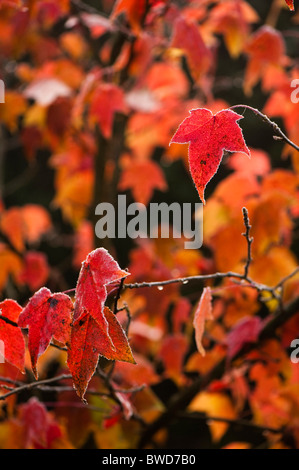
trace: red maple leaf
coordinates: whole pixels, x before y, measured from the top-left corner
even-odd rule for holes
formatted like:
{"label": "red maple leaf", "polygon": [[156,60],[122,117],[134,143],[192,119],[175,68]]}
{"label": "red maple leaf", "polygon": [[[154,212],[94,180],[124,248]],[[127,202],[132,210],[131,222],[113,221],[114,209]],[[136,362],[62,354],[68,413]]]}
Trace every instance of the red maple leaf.
{"label": "red maple leaf", "polygon": [[0,303],[0,340],[3,342],[3,351],[0,347],[0,359],[3,352],[5,360],[16,367],[22,372],[24,372],[25,350],[25,342],[21,330],[12,325],[1,320],[1,314],[2,315],[12,322],[17,322],[22,308],[15,300],[7,299]]}
{"label": "red maple leaf", "polygon": [[215,115],[208,109],[200,108],[190,110],[190,116],[185,118],[172,138],[170,143],[189,143],[189,160],[190,172],[202,202],[205,203],[204,194],[205,188],[207,184],[217,171],[223,156],[223,151],[242,152],[246,154],[250,157],[250,152],[245,143],[241,129],[237,123],[237,121],[244,117],[228,109],[219,111]]}
{"label": "red maple leaf", "polygon": [[36,366],[38,358],[47,348],[52,337],[65,345],[69,341],[71,322],[71,313],[73,309],[73,304],[70,297],[62,293],[58,293],[52,294],[49,289],[44,287],[35,293],[21,313],[19,317],[18,324],[21,328],[29,327],[29,337],[28,346],[30,354],[33,373],[37,379],[38,376]]}
{"label": "red maple leaf", "polygon": [[84,318],[85,315],[90,315],[104,328],[108,331],[108,325],[103,314],[104,305],[107,297],[107,291],[106,286],[111,283],[119,280],[129,275],[129,272],[121,270],[118,264],[108,252],[103,248],[98,248],[90,253],[82,264],[76,288],[76,296],[73,321],[75,322]]}
{"label": "red maple leaf", "polygon": [[78,395],[83,399],[88,384],[95,370],[100,355],[112,360],[119,360],[135,363],[128,341],[123,330],[114,314],[104,305],[107,297],[107,285],[131,274],[126,271],[121,270],[118,264],[104,248],[98,248],[90,253],[82,265],[76,289],[76,297],[74,309],[73,322],[70,346],[68,353],[68,363]]}
{"label": "red maple leaf", "polygon": [[128,341],[124,332],[115,315],[111,312],[109,308],[105,306],[102,315],[105,320],[107,327],[100,324],[90,315],[86,315],[83,319],[75,322],[72,328],[71,340],[68,352],[68,366],[72,376],[75,388],[79,397],[83,399],[85,393],[89,382],[94,374],[98,361],[100,355],[110,360],[127,361],[125,362],[135,363]]}

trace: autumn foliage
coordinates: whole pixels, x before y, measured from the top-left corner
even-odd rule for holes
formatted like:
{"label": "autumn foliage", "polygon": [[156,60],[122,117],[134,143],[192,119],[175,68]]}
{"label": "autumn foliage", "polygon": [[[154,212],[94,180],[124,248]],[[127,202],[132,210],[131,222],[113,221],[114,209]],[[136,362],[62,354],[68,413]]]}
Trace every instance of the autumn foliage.
{"label": "autumn foliage", "polygon": [[[162,0],[0,0],[0,74],[6,99],[0,106],[0,449],[74,449],[201,448],[280,449],[299,448],[299,357],[293,354],[299,343],[299,275],[298,260],[299,182],[299,124],[298,9],[295,1],[207,0],[178,1]],[[198,249],[186,249],[184,236],[130,239],[124,236],[100,239],[96,235],[97,205],[105,201],[116,207],[118,194],[148,207],[151,202],[203,203],[203,245]]]}

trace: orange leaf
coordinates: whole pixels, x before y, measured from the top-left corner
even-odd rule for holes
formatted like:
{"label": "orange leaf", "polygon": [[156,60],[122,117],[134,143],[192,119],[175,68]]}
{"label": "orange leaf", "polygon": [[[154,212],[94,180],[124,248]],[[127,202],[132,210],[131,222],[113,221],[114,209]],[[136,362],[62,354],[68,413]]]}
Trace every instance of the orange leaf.
{"label": "orange leaf", "polygon": [[251,159],[244,159],[242,154],[238,152],[231,155],[227,162],[227,165],[234,170],[239,173],[252,175],[263,176],[269,173],[271,169],[271,165],[269,155],[265,152],[261,150],[250,148]]}
{"label": "orange leaf", "polygon": [[118,187],[121,190],[131,189],[135,201],[147,205],[153,195],[155,189],[159,189],[161,191],[167,191],[167,184],[165,180],[164,175],[159,165],[153,161],[149,160],[145,161],[137,162],[132,161],[122,172]]}
{"label": "orange leaf", "polygon": [[[217,417],[227,419],[236,419],[236,413],[229,397],[220,393],[202,392],[196,396],[190,404],[189,409],[192,411],[197,411],[206,413],[208,417]],[[220,440],[227,430],[229,424],[222,422],[212,421],[212,420],[208,423],[211,431],[213,442]]]}
{"label": "orange leaf", "polygon": [[210,287],[204,288],[198,304],[197,305],[194,317],[193,324],[195,331],[195,339],[198,351],[204,356],[205,355],[205,351],[202,344],[202,340],[204,332],[205,324],[206,320],[213,319],[212,308],[212,296]]}
{"label": "orange leaf", "polygon": [[64,183],[59,186],[56,196],[53,202],[55,206],[60,208],[66,220],[68,220],[76,227],[82,222],[88,210],[89,205],[92,199],[92,195],[94,180],[94,173],[89,169],[78,171],[73,173]]}
{"label": "orange leaf", "polygon": [[18,277],[22,271],[23,265],[20,257],[12,251],[6,248],[5,244],[0,244],[0,263],[1,267],[0,274],[0,289],[2,289],[6,284],[8,277],[11,276],[17,282]]}
{"label": "orange leaf", "polygon": [[231,1],[221,2],[212,9],[209,26],[217,33],[220,33],[224,35],[224,41],[229,52],[232,57],[238,57],[242,50],[249,33],[249,23],[254,23],[258,21],[258,16],[254,9],[246,2],[238,0],[229,0]]}
{"label": "orange leaf", "polygon": [[129,22],[131,26],[134,30],[139,31],[140,29],[140,23],[146,11],[145,8],[145,0],[118,0],[115,5],[111,15],[111,19],[115,18],[120,14],[124,12],[127,16]]}
{"label": "orange leaf", "polygon": [[281,67],[286,64],[285,50],[285,46],[283,38],[280,32],[267,25],[262,27],[253,34],[245,49],[245,50],[249,56],[249,61],[246,69],[244,81],[244,90],[246,94],[250,94],[252,89],[257,82],[266,75],[267,71],[271,70],[272,74],[278,73]]}
{"label": "orange leaf", "polygon": [[30,244],[37,242],[43,234],[47,232],[51,227],[51,221],[48,212],[41,206],[33,204],[29,204],[22,207],[13,207],[4,212],[1,217],[0,222],[1,229],[16,249],[21,252],[24,250],[26,242]]}
{"label": "orange leaf", "polygon": [[201,79],[210,69],[212,62],[212,55],[210,51],[203,40],[198,27],[195,22],[185,20],[182,16],[179,16],[174,23],[174,30],[171,45],[174,48],[181,49],[186,56],[191,72],[196,80]]}

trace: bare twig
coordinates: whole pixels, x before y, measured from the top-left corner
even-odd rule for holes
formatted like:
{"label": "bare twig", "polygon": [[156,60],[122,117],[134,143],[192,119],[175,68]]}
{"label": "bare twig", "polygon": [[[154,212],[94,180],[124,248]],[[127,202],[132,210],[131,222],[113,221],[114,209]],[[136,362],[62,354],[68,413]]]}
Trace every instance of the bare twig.
{"label": "bare twig", "polygon": [[299,146],[298,146],[287,137],[280,128],[275,122],[270,120],[268,116],[264,114],[260,111],[259,110],[248,105],[245,105],[241,104],[239,105],[234,105],[230,107],[230,109],[243,108],[251,110],[253,112],[260,117],[265,122],[272,127],[273,131],[274,131],[275,135],[279,137],[291,146],[296,150],[299,151]]}
{"label": "bare twig", "polygon": [[276,290],[283,287],[284,284],[293,277],[297,274],[299,273],[299,267],[297,267],[294,271],[280,280],[274,288]]}
{"label": "bare twig", "polygon": [[33,389],[33,388],[37,388],[43,385],[44,385],[62,380],[70,379],[73,377],[70,375],[63,374],[61,375],[53,378],[37,381],[22,385],[9,391],[9,392],[1,396],[0,395],[0,400],[2,401],[12,395],[21,393],[21,392]]}
{"label": "bare twig", "polygon": [[246,231],[242,235],[246,238],[247,244],[247,258],[246,263],[244,269],[244,279],[248,279],[248,275],[249,267],[252,261],[251,248],[251,246],[253,241],[253,237],[250,237],[250,233],[251,227],[249,220],[248,211],[246,207],[243,207],[242,212],[243,210],[243,215],[244,223]]}
{"label": "bare twig", "polygon": [[123,287],[125,277],[120,280],[119,286],[117,290],[117,291],[114,302],[114,314],[116,315],[118,311],[118,302],[120,298],[122,289]]}

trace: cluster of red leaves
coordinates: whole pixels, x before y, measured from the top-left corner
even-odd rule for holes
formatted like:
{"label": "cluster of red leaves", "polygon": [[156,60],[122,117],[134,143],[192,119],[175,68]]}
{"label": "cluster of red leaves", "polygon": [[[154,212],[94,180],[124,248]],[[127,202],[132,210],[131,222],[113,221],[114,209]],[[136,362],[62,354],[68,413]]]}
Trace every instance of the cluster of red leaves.
{"label": "cluster of red leaves", "polygon": [[[111,360],[125,361],[135,363],[125,334],[116,317],[105,304],[107,296],[107,285],[129,275],[129,273],[121,270],[113,258],[103,249],[97,249],[89,254],[82,266],[75,293],[75,301],[74,306],[70,297],[63,293],[53,293],[45,287],[36,292],[23,309],[14,300],[5,300],[0,305],[2,315],[12,321],[17,321],[19,328],[28,328],[28,347],[34,376],[38,379],[37,366],[37,360],[47,349],[52,339],[68,347],[67,363],[72,375],[75,388],[79,396],[83,398],[89,382],[94,373],[100,355]],[[15,329],[12,325],[1,322],[0,338],[4,343],[4,356],[7,361],[18,368],[21,372],[25,372],[25,343],[20,329]]]}
{"label": "cluster of red leaves", "polygon": [[[297,268],[296,223],[299,212],[298,186],[299,154],[287,145],[283,150],[284,161],[280,167],[271,158],[275,146],[264,149],[247,147],[238,121],[243,117],[230,109],[226,91],[236,87],[249,101],[257,89],[265,95],[264,113],[282,119],[288,137],[298,146],[299,106],[290,100],[292,79],[298,78],[298,68],[288,49],[287,38],[274,25],[281,9],[294,11],[294,1],[277,2],[265,26],[249,0],[195,0],[191,2],[131,0],[103,1],[103,13],[67,0],[2,0],[0,7],[0,43],[4,66],[0,76],[8,84],[4,104],[0,104],[1,132],[9,142],[17,137],[29,170],[37,167],[43,151],[50,153],[47,163],[54,175],[54,194],[51,205],[18,204],[1,192],[0,221],[0,288],[3,300],[0,304],[0,340],[4,343],[5,364],[0,364],[1,396],[9,392],[7,409],[0,424],[0,448],[81,448],[92,434],[95,446],[100,448],[135,447],[141,432],[140,422],[149,426],[166,408],[151,386],[169,379],[182,394],[192,383],[192,377],[209,373],[225,357],[227,368],[222,377],[211,381],[189,404],[187,413],[201,412],[218,420],[208,422],[213,446],[222,443],[229,425],[224,421],[250,416],[255,426],[270,427],[278,432],[266,435],[269,448],[289,447],[279,430],[286,427],[297,448],[299,444],[298,367],[289,360],[287,347],[298,334],[298,314],[283,325],[275,338],[257,344],[266,309],[268,321],[277,309],[298,297],[299,285],[298,275],[287,280],[274,298],[269,292],[223,278],[189,289],[189,284],[123,290],[121,311],[112,302],[121,281],[130,274],[130,282],[154,281],[231,271],[242,274],[247,254],[241,208],[247,206],[254,240],[249,275],[256,282],[273,288]],[[147,205],[157,192],[166,193],[174,182],[166,176],[171,167],[182,162],[204,205],[204,250],[185,250],[182,238],[142,240],[128,253],[128,270],[122,270],[108,251],[95,247],[92,211],[97,187],[104,188],[100,196],[113,199],[117,191],[127,192],[135,201]],[[25,385],[31,370],[35,379],[46,379],[51,362],[63,373],[51,413],[34,397],[26,403],[17,402],[10,388]],[[57,246],[72,247],[72,268],[79,273],[74,299],[69,295],[68,273],[43,252],[44,243],[53,252]],[[221,66],[220,47],[226,48],[228,61],[245,61],[239,78],[217,75]],[[54,215],[60,213],[69,231],[61,233]],[[244,442],[230,442],[226,447],[252,447],[245,437]],[[240,359],[233,359],[247,345],[256,345]],[[165,445],[165,434],[156,435],[157,444]],[[82,402],[90,390],[86,407],[72,390],[73,385]],[[214,182],[213,175],[229,175]],[[129,315],[129,333],[123,328]],[[228,160],[224,151],[235,152]],[[298,23],[297,13],[289,20]],[[256,121],[256,129],[266,124]]]}

